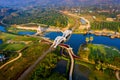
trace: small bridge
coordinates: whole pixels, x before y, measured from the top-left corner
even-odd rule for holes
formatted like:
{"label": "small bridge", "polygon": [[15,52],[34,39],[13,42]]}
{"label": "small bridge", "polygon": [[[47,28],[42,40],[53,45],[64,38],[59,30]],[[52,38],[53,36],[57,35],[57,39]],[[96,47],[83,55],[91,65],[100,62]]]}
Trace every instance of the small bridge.
{"label": "small bridge", "polygon": [[43,29],[39,26],[38,25],[37,32],[33,35],[37,36],[35,35],[40,35],[43,31]]}
{"label": "small bridge", "polygon": [[[60,47],[65,48],[71,48],[72,49],[69,45],[61,43],[62,44],[59,44]],[[73,50],[70,50],[71,55],[72,53],[73,58],[79,59],[80,57],[75,55],[73,52]]]}

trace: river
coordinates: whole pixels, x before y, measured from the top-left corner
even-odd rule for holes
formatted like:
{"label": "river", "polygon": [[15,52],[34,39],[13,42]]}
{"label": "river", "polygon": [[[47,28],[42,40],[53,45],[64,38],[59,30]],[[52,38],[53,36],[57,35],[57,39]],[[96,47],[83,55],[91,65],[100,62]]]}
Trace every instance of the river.
{"label": "river", "polygon": [[[120,50],[120,39],[116,38],[112,39],[110,37],[102,36],[97,36],[93,34],[88,35],[78,34],[72,34],[70,38],[66,43],[66,44],[70,45],[73,49],[73,50],[76,55],[81,44],[85,43],[86,36],[87,37],[93,36],[94,40],[91,42],[94,44],[101,44],[114,47]],[[61,36],[63,34],[59,32],[51,32],[46,34],[45,33],[45,37],[47,37],[53,40],[58,36]]]}
{"label": "river", "polygon": [[21,31],[17,33],[20,35],[32,35],[36,33],[37,32],[27,31]]}
{"label": "river", "polygon": [[[78,34],[72,34],[70,38],[66,43],[66,44],[70,45],[73,49],[73,50],[76,55],[81,44],[85,43],[85,38],[88,37],[93,36],[94,40],[93,39],[92,43],[97,44],[103,44],[109,46],[115,47],[120,50],[120,39],[116,38],[112,39],[108,37],[104,36],[97,36],[93,34],[88,35]],[[62,33],[60,32],[51,32],[47,33],[43,36],[50,38],[52,40],[53,40],[58,36],[62,36]],[[18,32],[19,35],[25,35],[29,34],[32,35],[36,33],[34,32],[28,31],[24,31],[22,32]],[[5,27],[1,26],[0,27],[0,31],[5,32],[6,32],[6,31]],[[2,43],[2,40],[0,40],[0,43]]]}
{"label": "river", "polygon": [[[0,31],[2,32],[6,32],[6,31],[5,27],[4,27],[0,25]],[[0,40],[0,44],[4,43],[3,42],[1,38]]]}
{"label": "river", "polygon": [[3,41],[1,40],[3,39],[0,39],[0,43],[1,45]]}
{"label": "river", "polygon": [[0,31],[5,32],[6,32],[6,31],[5,27],[4,27],[0,25]]}

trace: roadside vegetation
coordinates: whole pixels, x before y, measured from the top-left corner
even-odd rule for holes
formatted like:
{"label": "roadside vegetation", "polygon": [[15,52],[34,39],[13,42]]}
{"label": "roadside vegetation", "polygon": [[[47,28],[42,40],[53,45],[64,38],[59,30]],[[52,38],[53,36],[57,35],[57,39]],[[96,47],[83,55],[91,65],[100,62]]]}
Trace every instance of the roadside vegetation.
{"label": "roadside vegetation", "polygon": [[47,80],[66,80],[66,78],[65,74],[59,74],[58,72],[54,72],[53,68],[54,69],[56,67],[57,63],[60,59],[60,53],[58,49],[56,49],[56,50],[50,53],[48,53],[48,55],[40,62],[32,73],[30,77],[30,74],[28,80],[44,80],[42,79]]}

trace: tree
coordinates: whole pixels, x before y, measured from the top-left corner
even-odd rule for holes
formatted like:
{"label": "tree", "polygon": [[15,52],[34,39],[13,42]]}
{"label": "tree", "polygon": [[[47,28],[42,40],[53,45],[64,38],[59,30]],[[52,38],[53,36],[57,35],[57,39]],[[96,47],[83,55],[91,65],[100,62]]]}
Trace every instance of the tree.
{"label": "tree", "polygon": [[93,36],[90,37],[90,42],[94,41],[93,40]]}
{"label": "tree", "polygon": [[89,41],[89,37],[86,37],[86,43],[90,42]]}
{"label": "tree", "polygon": [[101,68],[101,64],[97,64],[95,68],[99,71]]}

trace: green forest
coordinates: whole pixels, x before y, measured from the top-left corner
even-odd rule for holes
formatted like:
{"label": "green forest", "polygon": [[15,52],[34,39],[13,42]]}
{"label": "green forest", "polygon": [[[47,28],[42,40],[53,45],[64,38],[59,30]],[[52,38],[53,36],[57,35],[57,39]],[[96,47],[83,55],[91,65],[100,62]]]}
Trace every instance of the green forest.
{"label": "green forest", "polygon": [[91,29],[96,30],[103,30],[104,29],[116,31],[120,32],[120,22],[107,22],[101,21],[103,22],[95,21],[92,23],[91,24]]}
{"label": "green forest", "polygon": [[6,16],[8,17],[4,19],[4,23],[9,24],[19,24],[32,23],[30,22],[35,23],[44,24],[52,26],[60,27],[64,27],[67,26],[68,22],[68,18],[57,11],[53,10],[45,10],[47,9],[35,10],[34,9],[32,10],[21,11],[16,13],[12,13],[12,15]]}
{"label": "green forest", "polygon": [[[98,62],[106,64],[111,64],[115,66],[120,67],[120,62],[119,64],[120,58],[119,52],[116,48],[108,47],[107,47],[103,45],[97,45],[89,44],[87,45],[82,45],[79,51],[81,59],[82,58],[83,59],[87,59],[92,62],[98,63]],[[84,48],[88,47],[87,48],[89,49],[85,51]]]}

